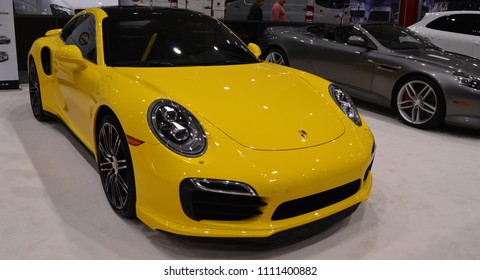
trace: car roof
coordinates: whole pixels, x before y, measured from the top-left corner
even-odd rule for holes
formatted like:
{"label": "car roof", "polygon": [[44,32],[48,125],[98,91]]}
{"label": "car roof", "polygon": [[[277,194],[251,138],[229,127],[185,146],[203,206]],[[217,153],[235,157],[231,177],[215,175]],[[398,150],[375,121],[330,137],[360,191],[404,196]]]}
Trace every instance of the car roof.
{"label": "car roof", "polygon": [[452,15],[459,14],[480,14],[480,11],[470,10],[463,10],[459,11],[447,11],[433,12],[425,14],[425,17],[433,15],[438,16]]}

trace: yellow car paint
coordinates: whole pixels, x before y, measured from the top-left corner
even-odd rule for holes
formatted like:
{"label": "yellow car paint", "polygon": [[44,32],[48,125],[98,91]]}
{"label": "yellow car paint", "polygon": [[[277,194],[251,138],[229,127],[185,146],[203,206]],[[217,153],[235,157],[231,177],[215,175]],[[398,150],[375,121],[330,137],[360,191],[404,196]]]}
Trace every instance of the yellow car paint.
{"label": "yellow car paint", "polygon": [[[127,137],[138,139],[141,144],[129,147],[132,159],[136,190],[136,211],[138,218],[151,228],[185,235],[219,237],[264,237],[322,219],[368,199],[372,185],[372,175],[367,171],[374,158],[374,139],[364,119],[361,126],[354,124],[339,108],[328,92],[329,81],[301,71],[265,62],[237,65],[148,68],[124,67],[111,67],[104,64],[102,20],[108,16],[101,8],[85,10],[76,16],[93,15],[96,19],[97,62],[84,59],[72,46],[66,46],[57,30],[47,32],[46,36],[35,41],[29,53],[29,62],[34,60],[37,66],[44,110],[60,119],[96,157],[96,133],[99,113],[111,112],[117,117]],[[267,205],[260,208],[262,214],[239,221],[193,220],[184,213],[179,196],[179,183],[186,178],[201,178],[238,181],[250,185]],[[206,133],[207,149],[202,155],[195,157],[182,156],[165,147],[151,131],[147,117],[150,105],[159,99],[167,99],[179,103],[193,114]],[[353,195],[337,203],[293,217],[279,220],[270,219],[276,208],[282,203],[330,190],[354,181],[359,181],[359,190]],[[42,68],[42,49],[48,49],[51,54],[51,73]]]}

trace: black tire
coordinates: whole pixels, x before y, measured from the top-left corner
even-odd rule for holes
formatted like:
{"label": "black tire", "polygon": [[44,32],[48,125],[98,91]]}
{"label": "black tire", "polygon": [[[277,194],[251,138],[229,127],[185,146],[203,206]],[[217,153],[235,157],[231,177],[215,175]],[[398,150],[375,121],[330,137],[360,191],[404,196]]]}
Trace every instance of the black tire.
{"label": "black tire", "polygon": [[112,115],[106,115],[101,120],[97,129],[97,159],[99,172],[105,194],[112,208],[121,216],[127,218],[131,218],[136,216],[136,193],[133,166],[127,140],[123,130],[117,118]]}
{"label": "black tire", "polygon": [[39,121],[43,121],[50,120],[43,109],[40,83],[36,65],[32,58],[29,63],[29,71],[28,75],[29,79],[29,85],[30,101],[32,112],[35,118]]}
{"label": "black tire", "polygon": [[267,51],[265,57],[265,61],[282,65],[287,66],[289,66],[289,62],[286,54],[285,53],[285,52],[278,48],[272,48]]}
{"label": "black tire", "polygon": [[437,127],[443,124],[446,110],[445,99],[442,91],[438,85],[426,77],[416,76],[403,81],[396,89],[393,101],[394,101],[394,108],[397,114],[406,125],[421,129],[429,129]]}

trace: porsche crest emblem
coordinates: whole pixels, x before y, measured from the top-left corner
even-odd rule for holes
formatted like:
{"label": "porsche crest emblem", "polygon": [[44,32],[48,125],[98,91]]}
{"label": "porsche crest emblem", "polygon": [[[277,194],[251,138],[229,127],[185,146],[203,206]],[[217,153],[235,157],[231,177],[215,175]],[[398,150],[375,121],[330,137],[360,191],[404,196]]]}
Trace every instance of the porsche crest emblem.
{"label": "porsche crest emblem", "polygon": [[85,46],[89,43],[90,35],[86,32],[85,32],[81,34],[79,38],[79,43],[80,45]]}
{"label": "porsche crest emblem", "polygon": [[303,130],[298,130],[298,132],[302,138],[307,138],[308,136],[307,132]]}

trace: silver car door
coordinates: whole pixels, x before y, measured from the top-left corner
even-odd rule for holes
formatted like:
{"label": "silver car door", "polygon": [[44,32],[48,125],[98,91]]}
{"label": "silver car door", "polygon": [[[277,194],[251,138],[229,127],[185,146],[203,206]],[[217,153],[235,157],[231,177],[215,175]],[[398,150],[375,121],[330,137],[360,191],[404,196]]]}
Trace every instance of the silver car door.
{"label": "silver car door", "polygon": [[311,63],[316,74],[334,82],[342,84],[354,89],[364,92],[370,92],[372,84],[373,65],[377,51],[367,47],[367,41],[351,26],[349,27],[337,28],[336,30],[329,32],[327,36],[322,38],[318,37],[315,40],[311,52]]}

